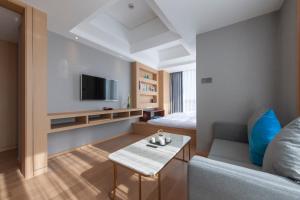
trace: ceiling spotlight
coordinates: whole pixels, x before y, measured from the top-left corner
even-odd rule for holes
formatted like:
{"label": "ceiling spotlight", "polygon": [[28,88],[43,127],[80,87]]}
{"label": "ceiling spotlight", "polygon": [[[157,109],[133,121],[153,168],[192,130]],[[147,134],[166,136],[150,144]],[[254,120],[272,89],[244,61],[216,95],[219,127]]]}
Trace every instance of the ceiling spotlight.
{"label": "ceiling spotlight", "polygon": [[135,7],[134,3],[129,3],[128,6],[128,8],[132,10],[132,9],[136,8]]}
{"label": "ceiling spotlight", "polygon": [[78,40],[80,38],[76,36],[75,35],[75,39]]}

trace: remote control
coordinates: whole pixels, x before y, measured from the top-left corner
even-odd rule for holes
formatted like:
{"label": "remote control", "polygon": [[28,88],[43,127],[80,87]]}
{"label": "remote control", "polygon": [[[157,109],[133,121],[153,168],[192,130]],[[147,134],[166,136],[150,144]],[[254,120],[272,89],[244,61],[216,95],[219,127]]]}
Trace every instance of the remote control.
{"label": "remote control", "polygon": [[149,144],[146,145],[146,146],[154,148],[157,148],[157,146]]}

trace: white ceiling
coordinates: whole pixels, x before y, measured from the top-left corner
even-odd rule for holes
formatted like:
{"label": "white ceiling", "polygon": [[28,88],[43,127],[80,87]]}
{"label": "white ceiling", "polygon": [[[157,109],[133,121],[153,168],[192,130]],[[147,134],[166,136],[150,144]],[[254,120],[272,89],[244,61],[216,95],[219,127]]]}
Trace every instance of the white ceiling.
{"label": "white ceiling", "polygon": [[19,14],[6,9],[0,6],[0,27],[2,27],[0,31],[0,40],[2,40],[17,43],[18,41],[18,28],[21,22],[21,19]]}
{"label": "white ceiling", "polygon": [[[48,13],[48,26],[49,30],[73,39],[78,35],[80,42],[130,61],[136,60],[156,68],[178,68],[195,66],[196,39],[196,35],[223,27],[277,10],[281,7],[283,0],[224,0],[220,1],[204,0],[186,0],[182,1],[166,0],[91,0],[87,1],[77,0],[43,1],[45,0],[24,0],[28,3],[40,8]],[[129,9],[128,4],[134,3],[134,9]]]}
{"label": "white ceiling", "polygon": [[[149,7],[145,1],[141,0],[120,0],[115,3],[115,4],[108,6],[106,13],[113,18],[119,22],[128,29],[132,30],[145,23],[152,20],[157,17],[155,13]],[[134,6],[134,9],[129,9],[128,6],[131,2]]]}
{"label": "white ceiling", "polygon": [[203,33],[221,28],[239,22],[262,15],[278,10],[281,6],[284,0],[186,0],[182,1],[166,0],[154,0],[162,11],[168,18],[175,27],[178,32],[185,38],[191,38],[198,34]]}

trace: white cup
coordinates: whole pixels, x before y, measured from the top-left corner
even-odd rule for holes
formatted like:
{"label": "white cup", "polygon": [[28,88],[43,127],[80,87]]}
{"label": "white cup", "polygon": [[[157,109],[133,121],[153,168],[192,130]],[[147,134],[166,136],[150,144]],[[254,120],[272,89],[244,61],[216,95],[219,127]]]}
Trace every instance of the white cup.
{"label": "white cup", "polygon": [[151,141],[152,143],[156,143],[156,138],[155,137],[151,137]]}
{"label": "white cup", "polygon": [[165,141],[166,143],[165,138],[164,136],[163,136],[159,136],[158,138],[160,145],[165,145]]}
{"label": "white cup", "polygon": [[169,143],[171,142],[171,137],[167,136],[169,137],[166,137],[166,142]]}

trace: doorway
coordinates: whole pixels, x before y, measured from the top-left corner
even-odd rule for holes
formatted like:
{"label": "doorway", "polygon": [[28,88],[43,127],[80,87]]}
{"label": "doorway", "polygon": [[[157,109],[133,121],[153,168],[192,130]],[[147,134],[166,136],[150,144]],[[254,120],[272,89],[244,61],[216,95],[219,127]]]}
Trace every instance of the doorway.
{"label": "doorway", "polygon": [[20,162],[20,148],[19,109],[19,73],[20,63],[19,59],[20,45],[20,33],[22,20],[22,16],[18,13],[0,6],[0,28],[1,26],[0,35],[0,120],[0,154],[2,162],[5,162],[5,158],[11,161],[15,161],[17,166]]}

